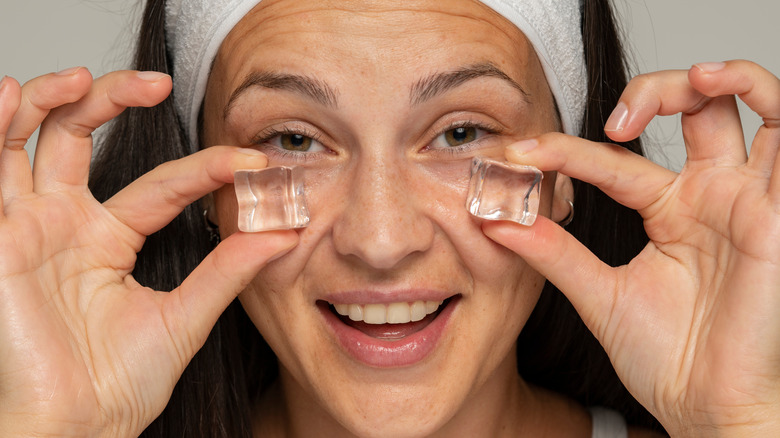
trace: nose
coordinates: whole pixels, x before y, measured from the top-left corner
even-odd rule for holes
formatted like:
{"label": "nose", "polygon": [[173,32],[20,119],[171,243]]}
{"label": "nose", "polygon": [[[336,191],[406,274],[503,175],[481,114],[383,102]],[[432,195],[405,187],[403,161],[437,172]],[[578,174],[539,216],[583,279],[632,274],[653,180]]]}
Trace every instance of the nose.
{"label": "nose", "polygon": [[334,245],[337,252],[346,256],[353,256],[374,269],[388,270],[397,266],[410,255],[426,251],[433,245],[434,231],[433,224],[425,210],[426,193],[414,184],[424,182],[416,179],[408,163],[391,163],[386,160],[374,160],[369,163],[361,163],[355,167],[353,173],[354,177],[348,186],[347,204],[334,224],[333,233]]}

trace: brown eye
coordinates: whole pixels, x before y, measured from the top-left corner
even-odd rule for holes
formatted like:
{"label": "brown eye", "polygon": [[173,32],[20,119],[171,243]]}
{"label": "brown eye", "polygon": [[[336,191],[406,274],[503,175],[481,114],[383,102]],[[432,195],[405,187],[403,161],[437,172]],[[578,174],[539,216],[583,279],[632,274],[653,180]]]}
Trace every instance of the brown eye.
{"label": "brown eye", "polygon": [[282,148],[289,151],[306,152],[310,150],[312,146],[313,140],[312,138],[299,134],[284,134],[279,136],[280,145]]}
{"label": "brown eye", "polygon": [[452,146],[459,146],[473,141],[478,137],[477,128],[473,127],[457,127],[459,128],[450,129],[444,133],[444,138],[447,145]]}

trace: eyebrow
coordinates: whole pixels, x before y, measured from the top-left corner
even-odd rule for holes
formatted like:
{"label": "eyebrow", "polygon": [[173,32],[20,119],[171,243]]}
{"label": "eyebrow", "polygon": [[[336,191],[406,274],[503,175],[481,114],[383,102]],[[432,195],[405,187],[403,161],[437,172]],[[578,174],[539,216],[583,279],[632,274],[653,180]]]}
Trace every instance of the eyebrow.
{"label": "eyebrow", "polygon": [[235,102],[244,92],[253,87],[259,87],[278,90],[288,91],[303,95],[325,106],[336,108],[338,105],[337,95],[336,91],[325,83],[321,81],[301,75],[263,71],[251,72],[244,80],[232,93],[223,111],[223,117],[227,118],[232,107]]}
{"label": "eyebrow", "polygon": [[[337,92],[327,84],[321,81],[301,75],[265,71],[251,72],[238,87],[232,92],[223,112],[223,118],[227,119],[234,104],[242,94],[252,87],[261,87],[269,89],[285,90],[303,95],[325,106],[336,108],[338,105]],[[432,75],[421,79],[412,86],[410,92],[410,100],[414,105],[418,105],[434,97],[459,86],[468,81],[485,77],[494,77],[505,81],[511,86],[519,91],[527,103],[530,95],[522,86],[497,67],[491,63],[487,62],[463,67],[456,70]]]}
{"label": "eyebrow", "polygon": [[487,62],[463,67],[453,71],[435,74],[424,78],[415,83],[412,87],[410,93],[410,100],[412,104],[417,105],[459,86],[468,81],[485,77],[494,77],[505,81],[522,94],[524,100],[527,102],[530,95],[522,86],[497,67],[491,63]]}

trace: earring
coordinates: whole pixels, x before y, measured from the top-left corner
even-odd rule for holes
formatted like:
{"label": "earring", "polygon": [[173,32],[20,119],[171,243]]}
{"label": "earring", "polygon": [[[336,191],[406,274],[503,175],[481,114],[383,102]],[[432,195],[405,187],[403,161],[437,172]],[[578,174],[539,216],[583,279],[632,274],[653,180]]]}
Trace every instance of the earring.
{"label": "earring", "polygon": [[572,221],[574,217],[574,206],[572,201],[567,199],[566,202],[569,204],[570,208],[569,214],[561,221],[560,220],[559,224],[561,227],[565,227],[569,225]]}
{"label": "earring", "polygon": [[203,216],[205,227],[209,234],[209,238],[212,246],[216,247],[221,241],[221,237],[219,231],[218,226],[209,220],[209,209],[207,208],[203,210]]}

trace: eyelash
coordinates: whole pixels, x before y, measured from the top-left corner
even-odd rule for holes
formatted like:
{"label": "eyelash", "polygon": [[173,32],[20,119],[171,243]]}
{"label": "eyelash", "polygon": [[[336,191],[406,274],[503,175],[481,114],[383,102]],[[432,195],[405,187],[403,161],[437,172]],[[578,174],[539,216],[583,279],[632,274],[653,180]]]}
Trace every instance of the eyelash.
{"label": "eyelash", "polygon": [[[492,125],[468,120],[455,122],[449,125],[442,130],[437,131],[430,142],[425,146],[424,150],[430,151],[436,153],[443,153],[454,155],[468,151],[478,146],[488,136],[499,133],[499,129]],[[431,144],[440,136],[448,132],[460,128],[474,128],[485,132],[486,134],[481,137],[462,145],[445,148],[430,148]],[[252,144],[261,146],[267,143],[276,137],[284,135],[299,135],[307,137],[321,144],[321,135],[305,127],[291,127],[275,128],[271,127],[262,131],[252,140]],[[275,147],[269,145],[270,152],[281,158],[300,162],[304,162],[317,157],[318,153],[314,152],[304,152],[290,151]]]}
{"label": "eyelash", "polygon": [[[254,137],[251,143],[258,146],[263,146],[271,140],[279,136],[286,135],[299,135],[307,137],[321,144],[321,135],[305,127],[296,127],[294,128],[287,126],[280,128],[269,127],[265,129]],[[270,150],[264,152],[273,154],[284,160],[291,160],[297,162],[305,162],[316,157],[319,154],[315,152],[303,152],[291,151],[268,145]]]}
{"label": "eyelash", "polygon": [[[470,120],[454,122],[438,132],[424,149],[431,151],[435,151],[436,153],[443,152],[452,155],[468,151],[477,147],[484,141],[487,136],[498,134],[500,131],[497,127],[485,123],[477,122]],[[434,149],[429,146],[440,136],[451,130],[459,129],[460,128],[474,128],[485,132],[485,135],[470,142],[462,145],[449,147],[450,148],[438,148]]]}

